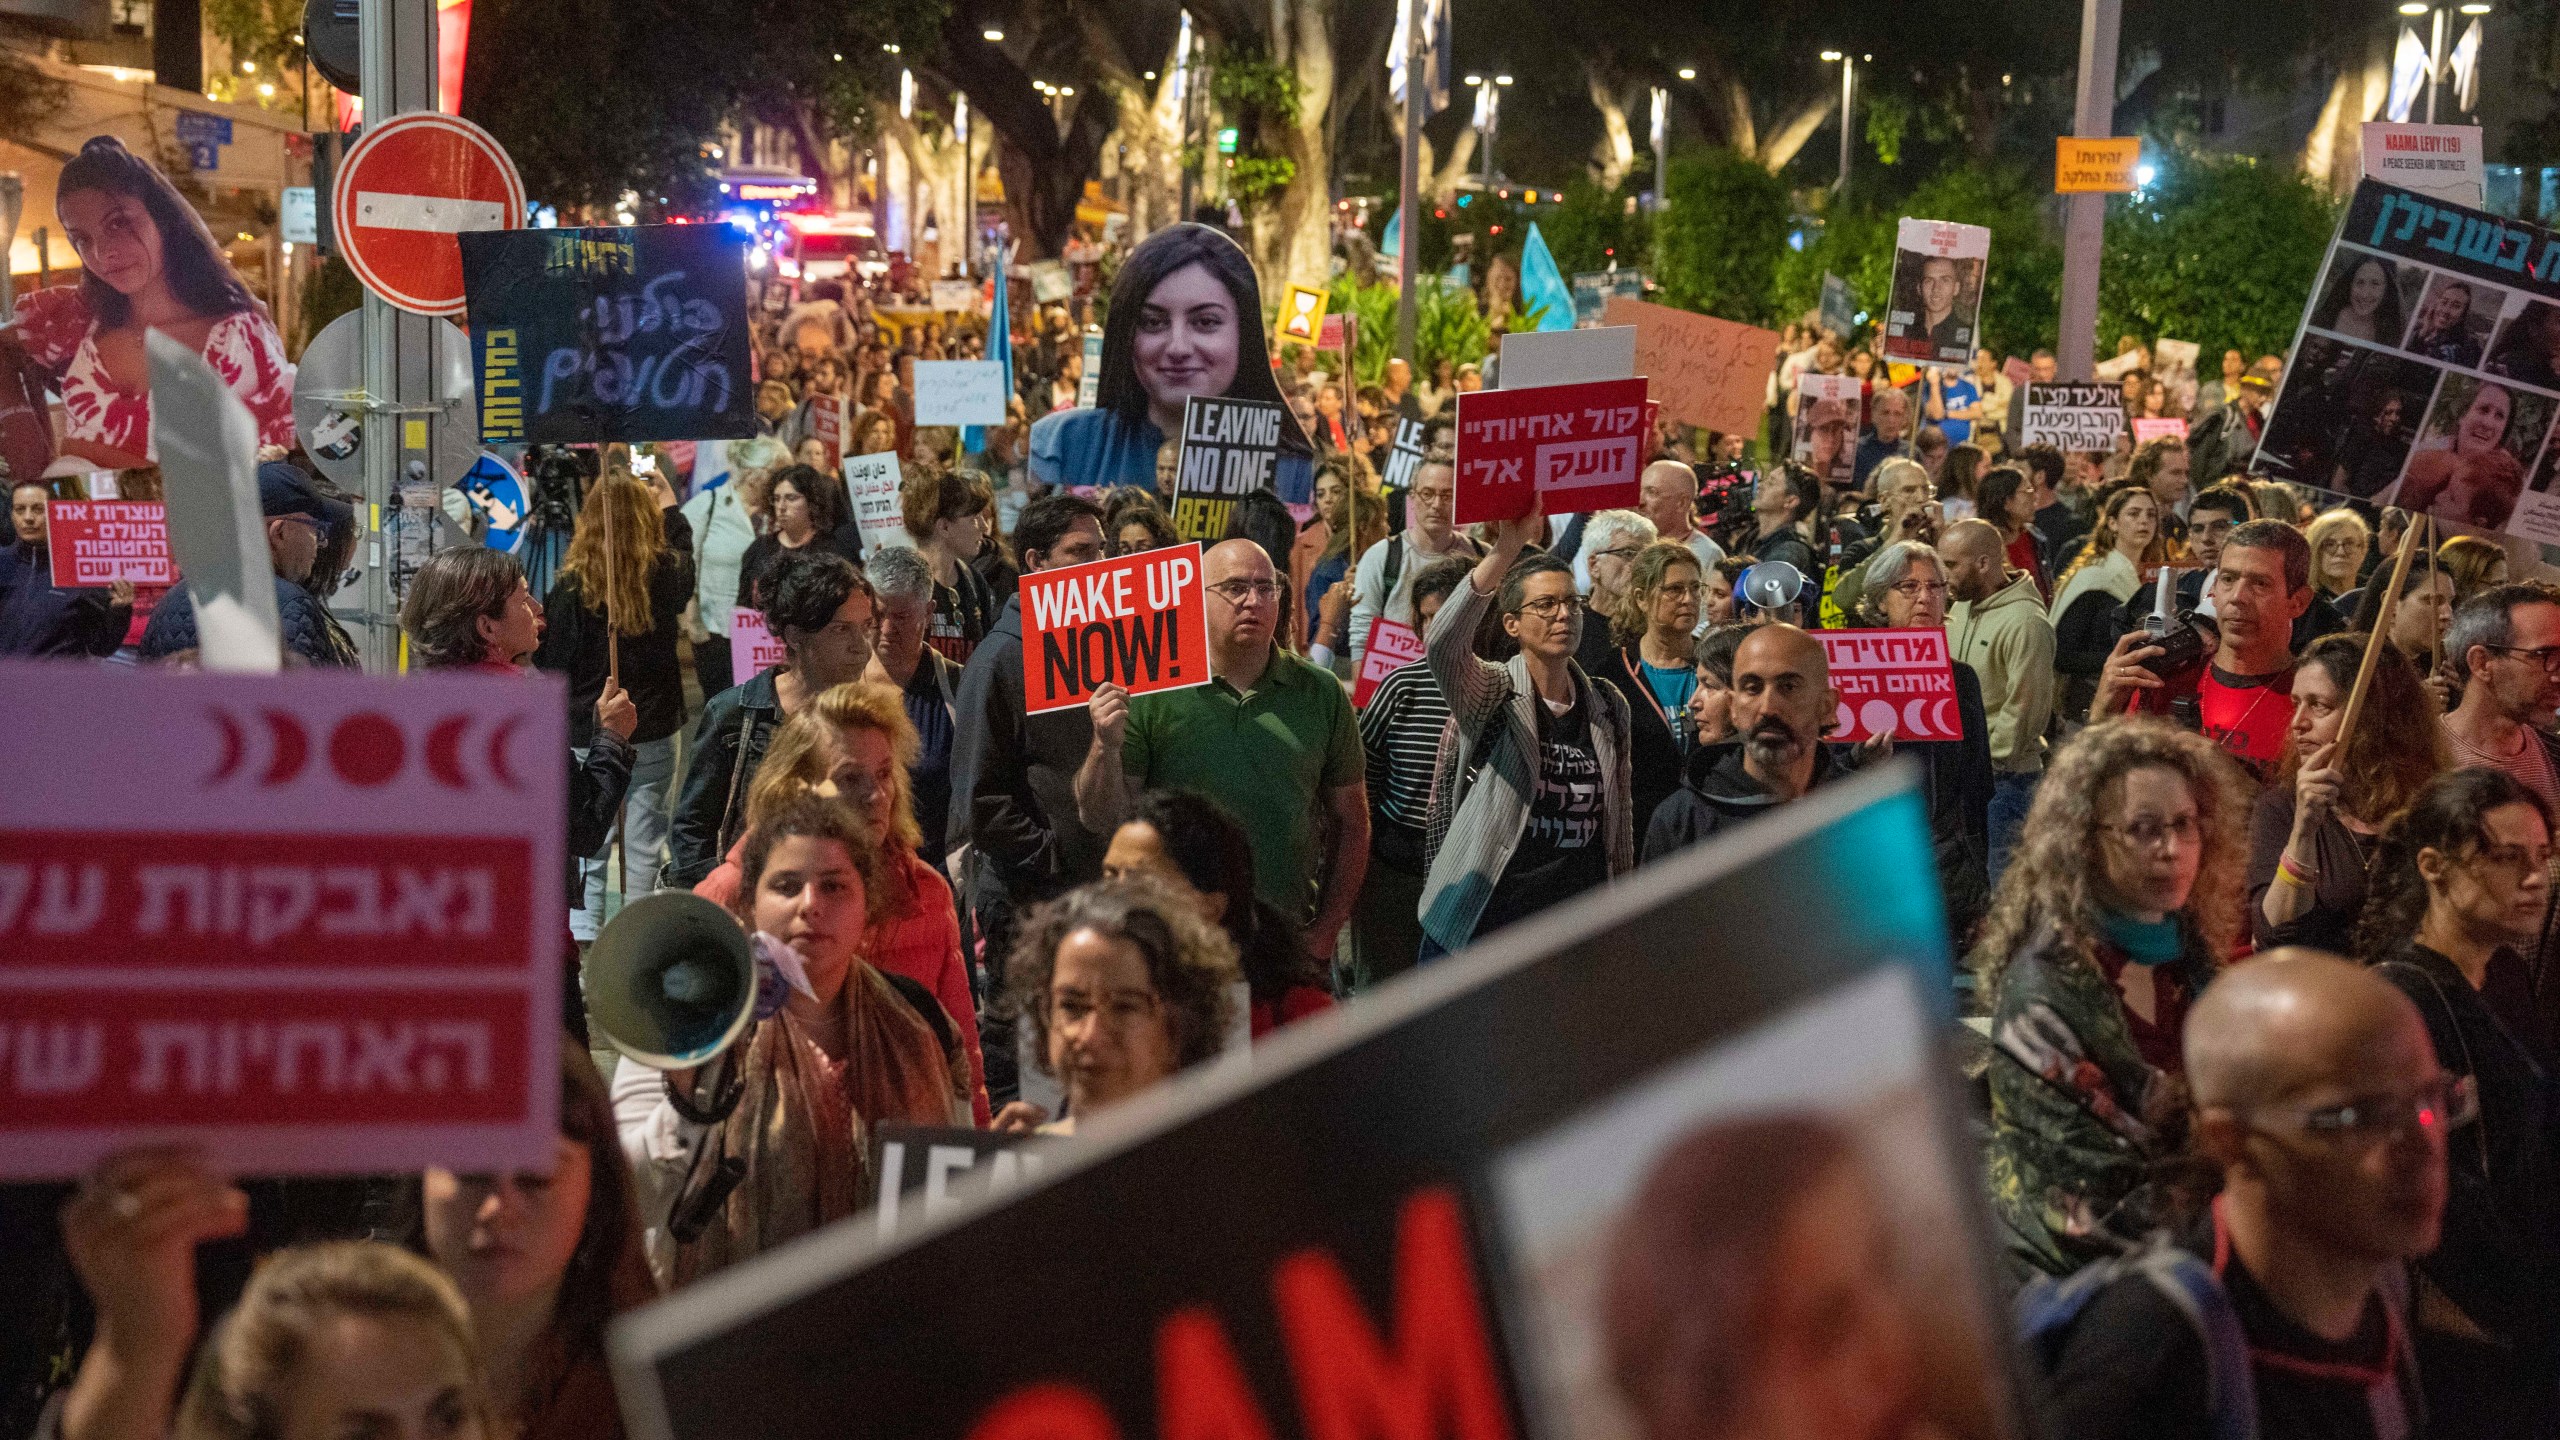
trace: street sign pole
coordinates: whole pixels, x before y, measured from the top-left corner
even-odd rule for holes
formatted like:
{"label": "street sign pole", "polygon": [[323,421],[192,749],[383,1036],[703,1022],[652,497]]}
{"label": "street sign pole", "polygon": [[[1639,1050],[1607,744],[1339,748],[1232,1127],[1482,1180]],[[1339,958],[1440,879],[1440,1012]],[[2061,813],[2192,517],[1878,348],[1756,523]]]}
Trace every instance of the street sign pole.
{"label": "street sign pole", "polygon": [[1405,48],[1405,83],[1402,119],[1403,141],[1400,169],[1398,224],[1399,237],[1398,276],[1399,291],[1395,353],[1412,365],[1416,359],[1417,306],[1419,231],[1417,201],[1422,108],[1421,31],[1427,6],[1420,0],[1409,0],[1406,33],[1394,39]]}
{"label": "street sign pole", "polygon": [[[2106,194],[2077,193],[2069,195],[2064,246],[2064,270],[2056,351],[2061,379],[2083,383],[2092,379]],[[2082,138],[2104,138],[2113,133],[2113,110],[2121,0],[2084,0],[2079,67],[2079,90],[2074,133]]]}
{"label": "street sign pole", "polygon": [[[359,557],[364,577],[362,647],[367,670],[386,674],[397,667],[399,634],[393,572],[399,547],[382,522],[400,506],[403,488],[421,492],[432,507],[438,426],[428,422],[436,401],[436,352],[443,327],[433,318],[401,310],[368,289],[363,299],[363,377],[367,403],[362,444],[366,539]],[[436,109],[438,38],[435,0],[361,0],[359,15],[362,90],[366,124],[375,126],[399,114]]]}

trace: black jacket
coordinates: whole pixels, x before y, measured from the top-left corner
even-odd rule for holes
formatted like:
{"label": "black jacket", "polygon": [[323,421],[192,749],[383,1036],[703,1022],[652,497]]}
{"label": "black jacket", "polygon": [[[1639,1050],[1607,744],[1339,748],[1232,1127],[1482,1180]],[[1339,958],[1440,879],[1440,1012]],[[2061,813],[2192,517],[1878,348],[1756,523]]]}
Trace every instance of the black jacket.
{"label": "black jacket", "polygon": [[690,889],[720,864],[743,829],[747,790],[781,719],[776,684],[778,666],[710,698],[688,746],[688,766],[671,824],[670,857],[665,874],[665,884]]}
{"label": "black jacket", "polygon": [[[690,525],[676,508],[662,511],[668,548],[658,559],[647,582],[652,625],[648,634],[621,636],[617,648],[621,683],[631,696],[639,716],[631,741],[644,744],[670,736],[682,727],[684,717],[683,668],[676,648],[682,613],[694,594],[695,572]],[[534,662],[538,668],[563,674],[567,679],[571,745],[588,746],[595,731],[595,706],[609,672],[608,625],[601,605],[590,605],[576,582],[564,577],[555,582],[544,602],[545,628]]]}
{"label": "black jacket", "polygon": [[2560,1281],[2560,1106],[2555,1103],[2555,1057],[2546,1031],[2533,1011],[2526,966],[2512,951],[2492,958],[2483,989],[2475,989],[2449,958],[2409,940],[2373,958],[2376,969],[2416,1003],[2444,1071],[2473,1077],[2479,1097],[2479,1118],[2447,1136],[2448,1197],[2439,1246],[2416,1267],[2483,1330],[2514,1343],[2517,1355],[2550,1355],[2560,1335],[2549,1303]]}
{"label": "black jacket", "polygon": [[952,847],[973,846],[968,883],[972,911],[1035,903],[1097,878],[1108,838],[1086,830],[1078,819],[1072,784],[1092,745],[1090,713],[1082,705],[1028,717],[1025,713],[1022,624],[1019,600],[1009,602],[962,671],[957,699],[958,725],[952,756],[948,838]]}
{"label": "black jacket", "polygon": [[[1642,860],[1648,864],[1708,839],[1734,825],[1770,811],[1781,802],[1745,770],[1743,741],[1731,740],[1691,750],[1679,789],[1671,794],[1652,815],[1642,849]],[[1818,787],[1848,773],[1854,767],[1851,747],[1821,742],[1818,747],[1810,785]]]}
{"label": "black jacket", "polygon": [[130,624],[131,606],[113,606],[106,588],[65,588],[52,585],[49,545],[15,542],[0,548],[0,656],[107,656],[120,646]]}
{"label": "black jacket", "polygon": [[1630,717],[1630,761],[1633,790],[1631,815],[1645,821],[1681,786],[1685,755],[1680,735],[1671,726],[1677,720],[1685,734],[1686,717],[1664,715],[1636,668],[1642,661],[1638,647],[1610,645],[1600,652],[1598,668],[1584,667],[1594,678],[1608,680],[1625,698]]}
{"label": "black jacket", "polygon": [[1988,807],[1995,779],[1988,747],[1988,725],[1979,677],[1972,667],[1960,661],[1952,665],[1962,737],[1954,741],[1896,742],[1894,751],[1920,760],[1932,842],[1952,933],[1961,947],[1989,907],[1988,846]]}
{"label": "black jacket", "polygon": [[[349,642],[329,623],[324,604],[305,587],[280,576],[271,576],[279,617],[282,646],[316,667],[355,669],[362,663]],[[154,607],[138,649],[143,660],[160,660],[200,646],[192,591],[182,578]]]}

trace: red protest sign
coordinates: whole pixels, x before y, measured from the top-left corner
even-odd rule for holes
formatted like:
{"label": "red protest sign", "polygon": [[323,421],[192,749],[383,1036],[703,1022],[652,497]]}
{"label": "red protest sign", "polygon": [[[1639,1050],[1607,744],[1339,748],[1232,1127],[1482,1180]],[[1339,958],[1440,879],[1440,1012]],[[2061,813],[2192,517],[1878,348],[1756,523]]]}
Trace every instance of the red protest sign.
{"label": "red protest sign", "polygon": [[1412,627],[1381,616],[1373,621],[1366,639],[1361,667],[1356,677],[1352,701],[1355,708],[1365,708],[1384,679],[1396,670],[1423,657],[1425,650],[1424,640]]}
{"label": "red protest sign", "polygon": [[58,587],[96,587],[127,579],[139,586],[173,587],[177,577],[170,553],[164,506],[158,502],[51,500],[47,520],[53,584]]}
{"label": "red protest sign", "polygon": [[833,474],[839,469],[843,455],[845,434],[844,400],[840,397],[820,397],[810,408],[809,437],[818,440],[824,449],[825,463],[822,468]]}
{"label": "red protest sign", "polygon": [[769,631],[762,612],[739,606],[732,611],[730,636],[733,684],[743,685],[767,668],[787,662],[787,655],[780,639]]}
{"label": "red protest sign", "polygon": [[1527,515],[1534,497],[1544,497],[1547,515],[1629,507],[1637,503],[1647,421],[1646,380],[1635,378],[1461,394],[1457,412],[1455,521],[1460,525]]}
{"label": "red protest sign", "polygon": [[1889,730],[1898,740],[1918,742],[1960,739],[1962,732],[1945,631],[1935,628],[1823,630],[1814,632],[1826,650],[1832,686],[1838,693],[1837,728],[1826,738],[1851,744]]}
{"label": "red protest sign", "polygon": [[1083,704],[1100,685],[1116,682],[1134,695],[1183,688],[1209,682],[1201,547],[1195,543],[1026,575],[1021,578],[1026,713],[1036,714]]}
{"label": "red protest sign", "polygon": [[422,674],[395,680],[319,672],[241,677],[159,670],[0,665],[0,730],[14,784],[0,794],[0,1181],[73,1177],[112,1151],[145,1142],[193,1142],[229,1171],[297,1175],[541,1167],[556,1145],[565,710],[556,679]]}

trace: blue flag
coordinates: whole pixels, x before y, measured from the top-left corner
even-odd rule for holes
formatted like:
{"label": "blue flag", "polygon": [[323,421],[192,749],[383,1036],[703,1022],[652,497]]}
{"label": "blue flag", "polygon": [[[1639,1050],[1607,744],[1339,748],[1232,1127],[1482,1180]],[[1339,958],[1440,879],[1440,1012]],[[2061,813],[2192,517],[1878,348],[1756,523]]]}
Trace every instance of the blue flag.
{"label": "blue flag", "polygon": [[[1000,260],[994,267],[994,285],[985,358],[1001,364],[1004,368],[1006,394],[1010,397],[1015,387],[1010,336],[1010,322],[1005,261]],[[984,452],[985,426],[964,427],[963,446],[970,453]]]}
{"label": "blue flag", "polygon": [[1542,331],[1573,329],[1575,316],[1571,294],[1536,224],[1531,221],[1520,266],[1521,309],[1538,312],[1537,330]]}
{"label": "blue flag", "polygon": [[1401,241],[1400,228],[1401,210],[1390,213],[1381,235],[1378,247],[1378,258],[1381,269],[1391,275],[1401,278]]}

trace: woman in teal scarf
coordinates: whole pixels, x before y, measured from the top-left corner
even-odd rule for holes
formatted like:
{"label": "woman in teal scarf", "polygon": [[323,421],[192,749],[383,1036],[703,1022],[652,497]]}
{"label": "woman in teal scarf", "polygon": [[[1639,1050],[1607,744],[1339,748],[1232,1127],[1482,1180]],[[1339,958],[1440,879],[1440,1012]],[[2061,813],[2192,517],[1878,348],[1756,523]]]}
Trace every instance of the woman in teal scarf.
{"label": "woman in teal scarf", "polygon": [[2172,1218],[2154,1163],[2175,1154],[2186,1108],[2180,1047],[2185,1012],[2240,941],[2249,793],[2235,762],[2201,736],[2149,719],[2119,719],[2093,726],[2068,744],[2049,766],[1972,958],[1993,1002],[1989,1165],[1993,1202],[2016,1278],[2068,1273]]}

